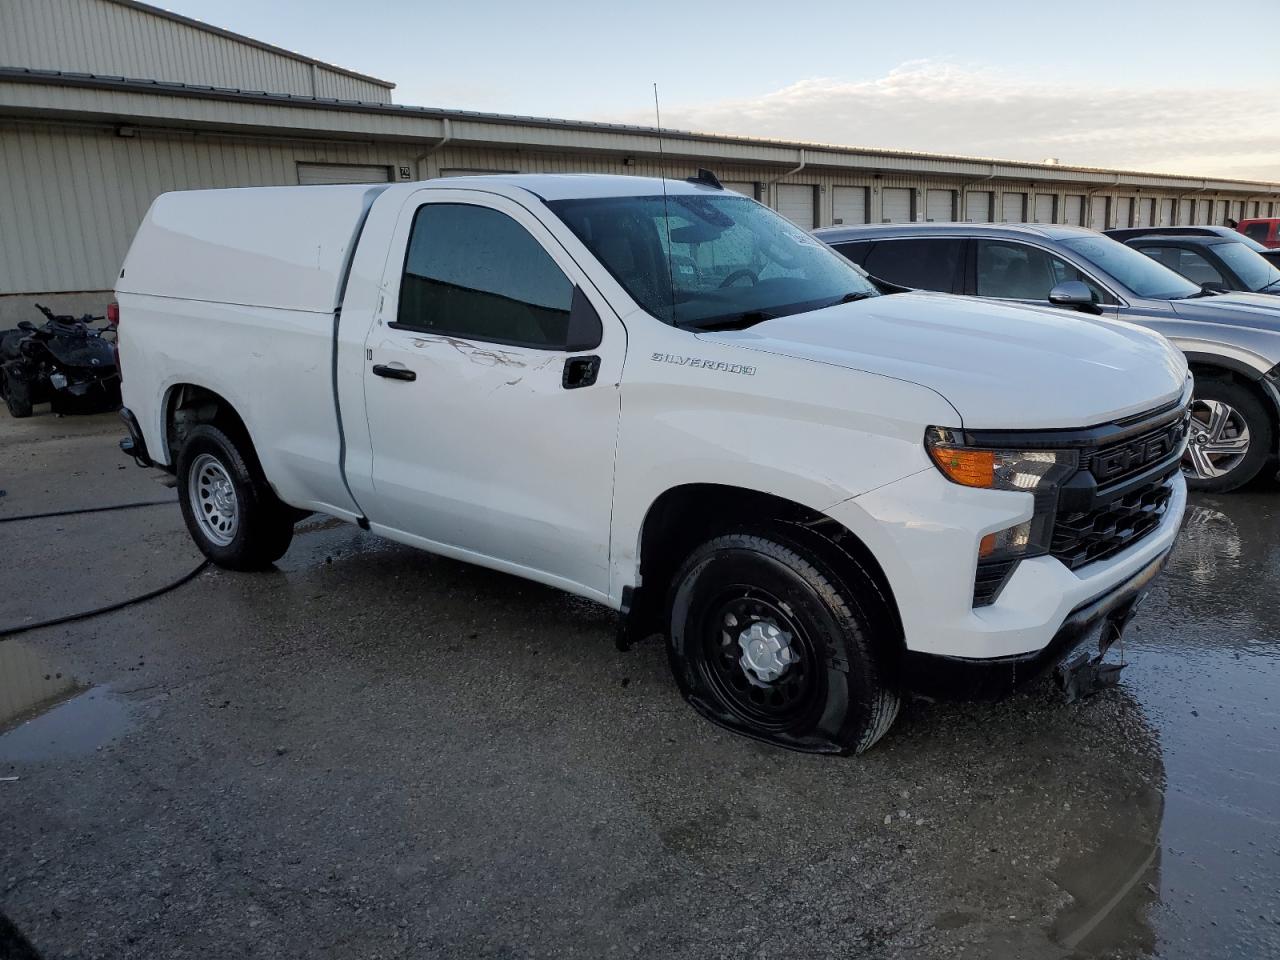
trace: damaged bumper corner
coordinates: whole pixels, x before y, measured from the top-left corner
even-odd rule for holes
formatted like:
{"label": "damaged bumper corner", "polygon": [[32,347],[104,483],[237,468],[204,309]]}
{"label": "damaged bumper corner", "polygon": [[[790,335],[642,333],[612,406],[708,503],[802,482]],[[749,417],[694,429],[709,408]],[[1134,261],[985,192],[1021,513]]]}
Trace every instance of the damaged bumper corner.
{"label": "damaged bumper corner", "polygon": [[[905,657],[903,674],[904,686],[923,695],[944,698],[981,699],[1002,696],[1039,678],[1060,662],[1059,683],[1070,698],[1079,698],[1118,682],[1119,665],[1102,665],[1101,658],[1122,635],[1151,583],[1167,563],[1171,552],[1170,547],[1135,574],[1106,593],[1073,610],[1048,645],[1038,652],[1021,656],[989,659],[971,659],[908,651]],[[1091,658],[1084,652],[1063,663],[1100,626],[1098,656]]]}

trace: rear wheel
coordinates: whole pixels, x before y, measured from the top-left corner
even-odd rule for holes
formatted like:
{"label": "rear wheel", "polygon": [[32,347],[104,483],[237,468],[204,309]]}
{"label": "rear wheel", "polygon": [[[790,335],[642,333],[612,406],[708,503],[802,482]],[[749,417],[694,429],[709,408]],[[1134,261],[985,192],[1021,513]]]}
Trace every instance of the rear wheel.
{"label": "rear wheel", "polygon": [[859,753],[871,747],[888,729],[898,712],[899,700],[875,654],[875,631],[884,627],[878,592],[854,577],[839,577],[808,544],[769,529],[760,533],[733,533],[713,538],[695,549],[675,578],[670,609],[669,653],[673,671],[688,701],[709,720],[746,735],[803,752]]}
{"label": "rear wheel", "polygon": [[278,500],[263,476],[248,442],[237,440],[212,425],[198,425],[190,431],[178,457],[177,470],[181,509],[189,532],[203,553],[217,565],[234,570],[256,570],[268,567],[286,552],[293,536],[293,511]]}
{"label": "rear wheel", "polygon": [[1236,489],[1254,479],[1264,466],[1273,448],[1272,424],[1261,402],[1245,387],[1226,381],[1206,379],[1197,382],[1191,406],[1192,415],[1187,450],[1183,462],[1183,471],[1190,488],[1210,492],[1226,492]]}
{"label": "rear wheel", "polygon": [[0,377],[3,377],[3,390],[7,407],[11,415],[15,418],[24,418],[32,416],[33,406],[31,383],[23,374],[20,367],[16,364],[11,364],[0,370]]}

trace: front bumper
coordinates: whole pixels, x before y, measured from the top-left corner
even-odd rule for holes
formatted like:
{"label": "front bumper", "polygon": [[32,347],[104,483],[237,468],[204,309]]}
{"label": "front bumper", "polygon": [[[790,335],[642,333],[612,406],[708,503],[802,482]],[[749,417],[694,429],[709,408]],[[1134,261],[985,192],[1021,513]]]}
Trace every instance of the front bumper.
{"label": "front bumper", "polygon": [[827,513],[859,537],[880,564],[897,605],[907,655],[920,654],[956,659],[992,661],[1033,658],[1049,648],[1075,613],[1111,595],[1167,554],[1176,540],[1186,503],[1185,481],[1175,474],[1168,506],[1158,525],[1146,536],[1118,554],[1072,570],[1051,555],[1022,560],[992,605],[974,609],[973,595],[978,543],[984,535],[1030,519],[1033,499],[1024,493],[972,489],[950,483],[933,467],[828,509]]}
{"label": "front bumper", "polygon": [[1099,628],[1109,624],[1112,634],[1100,638],[1100,646],[1118,638],[1152,582],[1168,562],[1171,550],[1166,550],[1136,574],[1107,593],[1073,610],[1048,644],[1038,652],[1012,657],[988,659],[974,659],[908,651],[902,664],[900,681],[907,690],[934,697],[984,698],[1002,696],[1034,681],[1067,657]]}

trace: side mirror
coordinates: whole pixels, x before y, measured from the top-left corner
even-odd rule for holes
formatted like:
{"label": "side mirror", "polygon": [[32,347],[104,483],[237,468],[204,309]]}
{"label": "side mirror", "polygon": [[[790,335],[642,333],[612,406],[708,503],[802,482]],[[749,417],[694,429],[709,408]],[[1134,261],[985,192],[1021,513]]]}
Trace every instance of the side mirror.
{"label": "side mirror", "polygon": [[1055,285],[1049,293],[1048,300],[1052,305],[1097,311],[1090,288],[1081,280],[1068,280]]}

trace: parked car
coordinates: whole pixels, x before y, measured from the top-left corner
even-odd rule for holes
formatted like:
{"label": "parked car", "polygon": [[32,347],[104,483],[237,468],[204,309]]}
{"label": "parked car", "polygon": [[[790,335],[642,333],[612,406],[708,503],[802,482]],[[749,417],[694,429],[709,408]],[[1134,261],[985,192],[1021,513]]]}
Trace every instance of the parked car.
{"label": "parked car", "polygon": [[1203,287],[1223,291],[1238,291],[1280,296],[1280,270],[1237,239],[1192,236],[1170,237],[1156,235],[1128,240],[1126,244]]}
{"label": "parked car", "polygon": [[1185,225],[1181,226],[1122,228],[1103,231],[1105,235],[1122,242],[1126,242],[1137,237],[1160,235],[1161,236],[1196,236],[1223,237],[1240,242],[1275,266],[1280,267],[1280,249],[1271,249],[1231,227],[1207,225]]}
{"label": "parked car", "polygon": [[1236,228],[1240,233],[1270,249],[1280,248],[1280,218],[1247,218],[1239,221]]}
{"label": "parked car", "polygon": [[1185,352],[1195,375],[1194,425],[1184,468],[1191,487],[1221,492],[1235,489],[1253,479],[1275,455],[1280,407],[1280,302],[1269,296],[1242,293],[1214,294],[1119,242],[1080,227],[1032,224],[921,223],[823,228],[815,234],[875,277],[907,287],[1064,308],[1082,317],[1108,316],[1161,332]]}
{"label": "parked car", "polygon": [[622,641],[662,633],[681,692],[711,721],[785,747],[818,752],[864,751],[890,727],[903,689],[998,691],[1043,673],[1101,624],[1110,643],[1172,547],[1187,496],[1178,465],[1186,439],[1191,382],[1184,357],[1161,337],[1125,323],[925,294],[883,297],[865,275],[776,213],[704,176],[695,183],[601,176],[483,176],[394,185],[203,190],[157,198],[135,237],[116,288],[130,455],[174,472],[189,532],[205,555],[228,569],[261,569],[286,552],[299,511],[325,512],[402,543],[562,588],[620,610]]}

